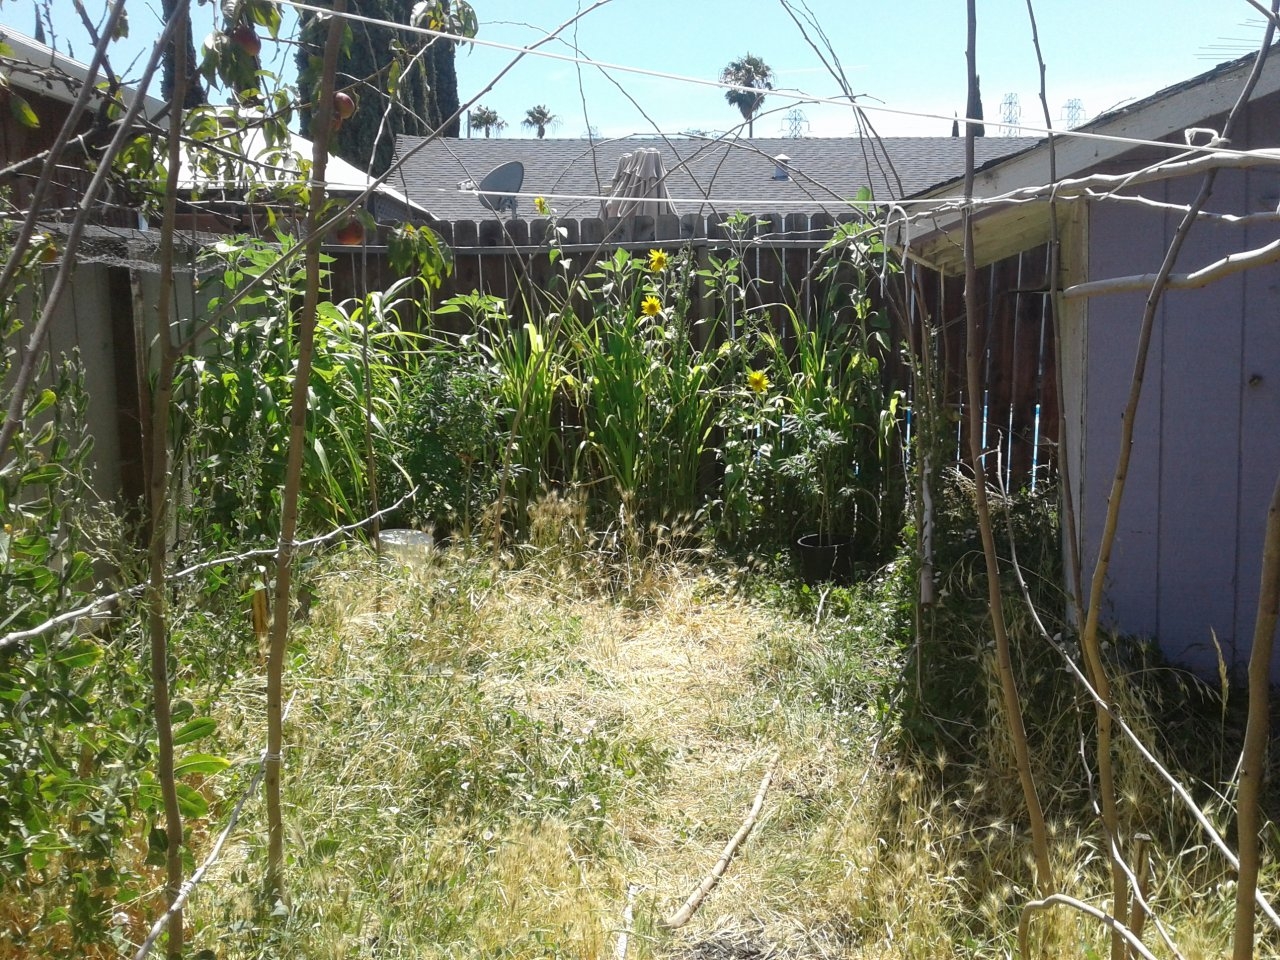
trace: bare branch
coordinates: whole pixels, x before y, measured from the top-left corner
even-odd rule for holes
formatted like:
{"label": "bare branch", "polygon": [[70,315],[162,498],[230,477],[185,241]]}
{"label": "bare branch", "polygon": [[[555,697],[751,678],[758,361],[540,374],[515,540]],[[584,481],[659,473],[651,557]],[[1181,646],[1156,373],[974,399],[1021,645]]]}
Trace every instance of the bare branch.
{"label": "bare branch", "polygon": [[268,827],[266,890],[287,904],[284,873],[284,836],[281,785],[283,738],[283,675],[292,599],[293,543],[297,527],[301,477],[320,290],[321,233],[316,228],[322,218],[326,192],[323,187],[334,108],[334,79],[343,27],[340,15],[346,8],[346,0],[334,0],[334,16],[328,25],[319,86],[318,107],[313,116],[312,188],[306,217],[305,276],[302,307],[298,319],[295,364],[291,387],[289,441],[281,501],[281,530],[275,569],[273,619],[268,654],[266,720],[267,728],[265,787]]}
{"label": "bare branch", "polygon": [[733,838],[729,841],[718,860],[710,872],[677,912],[663,922],[663,926],[670,930],[681,928],[693,917],[707,896],[719,882],[740,845],[750,833],[758,820],[768,790],[781,755],[775,754],[763,778],[748,815]]}
{"label": "bare branch", "polygon": [[[1147,359],[1156,316],[1174,266],[1200,209],[1208,202],[1219,167],[1209,167],[1191,207],[1178,226],[1148,293],[1139,325],[1139,334],[1129,392],[1122,414],[1120,444],[1088,596],[1088,606],[1080,640],[1088,672],[1101,700],[1109,706],[1113,703],[1107,668],[1102,656],[1099,634],[1103,599],[1133,448],[1134,427],[1145,377]],[[1118,847],[1122,842],[1112,763],[1111,739],[1112,725],[1110,711],[1098,709],[1097,714],[1097,757],[1103,806],[1103,821],[1111,843]],[[1257,84],[1275,31],[1271,23],[1249,75],[1223,125],[1221,137],[1227,140]],[[1113,910],[1118,913],[1128,908],[1128,878],[1111,856],[1114,894]],[[1111,960],[1123,960],[1123,940],[1116,931],[1112,939]]]}
{"label": "bare branch", "polygon": [[[145,960],[166,927],[177,917],[197,885],[203,880],[212,866],[220,857],[223,847],[238,823],[242,811],[248,799],[255,795],[263,779],[267,754],[264,748],[260,756],[258,768],[253,778],[232,809],[226,825],[220,833],[205,859],[184,884],[174,902],[155,922],[134,956],[134,960]],[[286,718],[293,704],[293,696],[283,712]]]}
{"label": "bare branch", "polygon": [[1067,288],[1063,292],[1064,297],[1071,299],[1151,289],[1157,281],[1164,280],[1167,289],[1198,289],[1237,273],[1280,261],[1280,239],[1258,248],[1231,254],[1198,270],[1182,274],[1141,274],[1080,283]]}
{"label": "bare branch", "polygon": [[1278,477],[1267,513],[1258,604],[1248,672],[1248,718],[1241,758],[1237,803],[1238,840],[1240,851],[1234,937],[1233,960],[1251,960],[1254,946],[1254,922],[1253,899],[1257,891],[1260,866],[1259,835],[1264,826],[1260,803],[1267,759],[1269,724],[1270,667],[1277,623],[1280,618],[1280,481]]}
{"label": "bare branch", "polygon": [[[988,498],[982,448],[980,349],[978,282],[975,254],[972,209],[966,209],[964,216],[964,255],[965,273],[964,296],[966,326],[965,347],[970,469],[974,472],[977,522],[983,546],[988,590],[988,611],[995,647],[1007,731],[1015,757],[1018,775],[1032,836],[1036,887],[1042,894],[1052,892],[1055,886],[1049,852],[1048,833],[1031,766],[1030,753],[1020,697],[1013,671],[1011,648],[1004,616],[999,565]],[[976,67],[976,0],[967,0],[967,62],[969,99],[976,100],[978,87]],[[966,124],[964,196],[972,198],[975,176],[975,124]]]}
{"label": "bare branch", "polygon": [[[146,584],[140,584],[102,596],[83,606],[57,615],[36,626],[7,634],[0,638],[0,652],[22,642],[42,635],[58,627],[92,615],[127,597],[137,597],[145,588]],[[367,526],[397,510],[417,494],[416,487],[394,504],[353,523],[341,526],[325,534],[295,543],[295,550],[324,544],[363,527]],[[188,577],[208,569],[277,554],[278,547],[272,546],[219,557],[197,563],[168,576],[170,582]]]}
{"label": "bare branch", "polygon": [[1018,934],[1020,955],[1026,960],[1030,959],[1029,940],[1029,928],[1032,915],[1057,905],[1070,907],[1096,919],[1112,930],[1113,935],[1128,943],[1133,950],[1146,960],[1158,960],[1128,927],[1116,918],[1097,908],[1073,897],[1063,894],[1054,894],[1041,900],[1030,901],[1023,908],[1020,919]]}
{"label": "bare branch", "polygon": [[[1080,559],[1080,542],[1072,493],[1069,457],[1059,456],[1058,467],[1061,480],[1059,493],[1063,520],[1063,535],[1066,543],[1068,587],[1078,622],[1083,622],[1082,569]],[[1061,237],[1057,191],[1050,194],[1050,244],[1047,269],[1049,293],[1049,305],[1054,341],[1054,356],[1055,374],[1060,385],[1063,381],[1063,349],[1061,325]],[[1032,36],[1039,72],[1039,97],[1046,127],[1053,129],[1046,88],[1046,66],[1041,48],[1033,1],[1026,0]],[[1067,419],[1063,391],[1059,388],[1055,391],[1059,428],[1058,445],[1060,450],[1067,449]],[[1055,135],[1051,133],[1047,142],[1051,187],[1057,183],[1057,160]]]}
{"label": "bare branch", "polygon": [[[114,160],[129,134],[134,119],[144,104],[143,94],[160,62],[162,48],[176,28],[173,21],[167,24],[151,56],[139,85],[139,94],[129,106],[110,143],[99,160],[99,166],[81,198],[68,234],[65,254],[40,312],[40,319],[34,324],[28,341],[28,350],[10,388],[12,394],[3,425],[0,426],[0,465],[23,419],[24,402],[58,305],[64,295],[75,267],[75,250]],[[37,187],[37,194],[21,226],[0,281],[0,298],[7,295],[36,225],[41,184],[47,189],[48,180],[57,164],[50,161]],[[77,121],[93,88],[86,82],[63,130],[69,137],[69,125]],[[112,20],[104,31],[104,44],[121,12],[124,0],[118,0],[112,8]],[[96,54],[91,69],[90,78],[101,59],[101,49]]]}

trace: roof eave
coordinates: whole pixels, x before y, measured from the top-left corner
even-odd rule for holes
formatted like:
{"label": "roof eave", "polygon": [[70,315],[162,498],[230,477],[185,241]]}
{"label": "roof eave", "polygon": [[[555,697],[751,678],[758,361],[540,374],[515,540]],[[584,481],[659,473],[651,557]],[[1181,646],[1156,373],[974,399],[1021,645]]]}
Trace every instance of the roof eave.
{"label": "roof eave", "polygon": [[[1231,109],[1254,62],[1251,56],[1224,65],[1095,120],[1080,129],[1088,133],[1134,140],[1161,141]],[[1045,203],[1020,203],[986,209],[974,216],[975,253],[978,265],[985,265],[1050,239],[1049,205]],[[963,258],[958,237],[963,217],[958,210],[934,218],[922,231],[918,225],[911,231],[895,230],[890,240],[908,256],[949,274],[963,272]],[[980,199],[1003,196],[1009,192],[1049,182],[1049,139],[1029,150],[989,165],[975,176],[973,197]],[[1073,178],[1118,159],[1135,148],[1130,142],[1074,137],[1054,137],[1055,163],[1058,180]],[[1251,102],[1280,92],[1280,56],[1268,57],[1251,97]],[[945,182],[917,196],[924,199],[957,199],[962,196],[963,180]]]}
{"label": "roof eave", "polygon": [[[88,65],[64,55],[40,42],[5,25],[0,30],[0,39],[14,51],[14,59],[24,61],[35,67],[53,70],[80,84],[87,82],[89,74]],[[13,73],[9,79],[13,84],[27,91],[42,94],[66,103],[73,103],[77,97],[63,85],[51,80],[47,81],[22,73]],[[164,112],[166,104],[162,99],[148,95],[143,98],[144,113],[151,119]],[[121,96],[126,104],[131,104],[138,94],[134,87],[126,85],[121,88]],[[99,73],[98,82],[106,78]]]}

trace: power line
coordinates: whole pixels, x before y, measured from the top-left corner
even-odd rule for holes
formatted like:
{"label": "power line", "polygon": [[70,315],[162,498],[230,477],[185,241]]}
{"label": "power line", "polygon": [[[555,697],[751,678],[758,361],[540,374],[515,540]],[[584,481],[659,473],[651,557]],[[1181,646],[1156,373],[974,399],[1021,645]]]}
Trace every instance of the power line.
{"label": "power line", "polygon": [[[479,38],[460,39],[457,35],[347,12],[340,13],[296,0],[278,0],[280,5],[327,16],[339,16],[347,20],[455,42],[459,42],[596,68],[603,71],[614,71],[729,91],[758,92],[755,88],[744,87],[712,79],[675,74],[636,66],[599,61],[589,58]],[[1184,144],[1072,130],[1054,130],[1023,124],[1020,129],[1024,134],[1075,138],[1133,146],[1149,146],[1182,152],[1189,151],[1243,156],[1245,152],[1217,146],[1188,146]],[[853,97],[822,97],[794,88],[774,88],[768,95],[802,103],[844,106],[871,113],[952,122],[956,117],[859,102]],[[1007,127],[1002,121],[983,120],[959,117],[959,122],[984,123],[988,126]]]}

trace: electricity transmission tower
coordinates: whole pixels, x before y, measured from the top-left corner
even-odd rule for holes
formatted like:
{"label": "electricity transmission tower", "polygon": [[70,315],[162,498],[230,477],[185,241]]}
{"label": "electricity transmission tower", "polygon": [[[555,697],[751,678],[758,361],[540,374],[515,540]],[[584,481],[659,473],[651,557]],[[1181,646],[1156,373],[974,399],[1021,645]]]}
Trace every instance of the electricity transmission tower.
{"label": "electricity transmission tower", "polygon": [[1064,105],[1062,111],[1062,119],[1065,123],[1067,129],[1073,129],[1079,126],[1084,122],[1085,116],[1083,102],[1078,98],[1071,98]]}
{"label": "electricity transmission tower", "polygon": [[809,133],[810,127],[806,116],[800,108],[792,108],[785,116],[783,120],[784,137],[788,138],[797,139],[804,137]]}
{"label": "electricity transmission tower", "polygon": [[1017,135],[1021,119],[1021,109],[1018,94],[1012,92],[1005,95],[1001,102],[1001,120],[1004,125],[1002,135],[1009,136]]}

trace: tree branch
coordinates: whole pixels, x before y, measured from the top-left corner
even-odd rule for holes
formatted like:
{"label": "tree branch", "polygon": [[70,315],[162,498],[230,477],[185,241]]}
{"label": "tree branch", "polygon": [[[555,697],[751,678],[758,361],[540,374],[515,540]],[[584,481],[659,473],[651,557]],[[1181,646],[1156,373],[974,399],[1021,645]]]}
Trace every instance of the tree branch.
{"label": "tree branch", "polygon": [[1030,901],[1023,908],[1020,918],[1018,933],[1019,951],[1024,960],[1030,957],[1029,944],[1029,926],[1032,915],[1056,905],[1068,906],[1098,920],[1111,929],[1114,937],[1119,938],[1122,942],[1128,942],[1132,949],[1146,960],[1158,960],[1153,953],[1121,922],[1114,917],[1095,907],[1073,897],[1063,894],[1054,894],[1041,900]]}
{"label": "tree branch", "polygon": [[1141,274],[1080,283],[1071,286],[1062,291],[1065,298],[1072,299],[1151,289],[1156,282],[1163,280],[1166,289],[1198,289],[1234,274],[1280,261],[1280,239],[1255,249],[1234,253],[1190,273],[1176,274]]}
{"label": "tree branch", "polygon": [[1270,666],[1280,608],[1280,481],[1278,477],[1267,514],[1258,605],[1248,673],[1248,717],[1241,759],[1237,799],[1239,866],[1237,884],[1233,960],[1251,960],[1254,947],[1254,897],[1257,891],[1260,866],[1259,834],[1264,824],[1260,803],[1265,772],[1269,734]]}
{"label": "tree branch", "polygon": [[698,910],[708,894],[715,888],[741,844],[750,833],[758,820],[768,790],[780,759],[780,754],[775,754],[764,776],[747,817],[735,835],[725,847],[719,859],[707,876],[676,913],[663,922],[663,926],[670,930],[678,929],[687,923]]}

